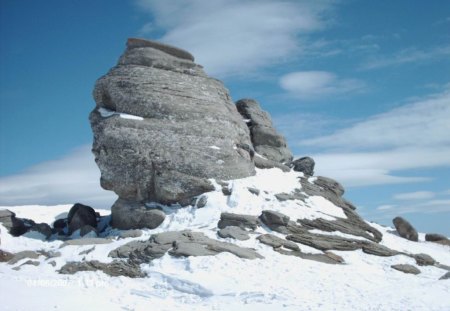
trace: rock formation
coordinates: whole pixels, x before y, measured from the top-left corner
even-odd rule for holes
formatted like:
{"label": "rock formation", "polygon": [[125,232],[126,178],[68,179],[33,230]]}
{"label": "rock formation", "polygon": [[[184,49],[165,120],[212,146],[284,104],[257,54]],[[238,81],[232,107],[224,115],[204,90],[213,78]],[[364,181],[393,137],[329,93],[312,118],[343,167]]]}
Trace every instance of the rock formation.
{"label": "rock formation", "polygon": [[96,106],[89,117],[94,134],[93,152],[101,172],[101,185],[105,189],[114,191],[121,199],[137,202],[145,202],[154,201],[165,204],[178,203],[187,204],[192,197],[214,189],[208,179],[212,178],[226,180],[250,176],[254,174],[253,151],[248,129],[233,103],[227,90],[221,82],[206,75],[201,66],[195,63],[192,55],[180,49],[159,43],[140,39],[128,39],[126,50],[119,60],[117,65],[97,81],[93,94]]}

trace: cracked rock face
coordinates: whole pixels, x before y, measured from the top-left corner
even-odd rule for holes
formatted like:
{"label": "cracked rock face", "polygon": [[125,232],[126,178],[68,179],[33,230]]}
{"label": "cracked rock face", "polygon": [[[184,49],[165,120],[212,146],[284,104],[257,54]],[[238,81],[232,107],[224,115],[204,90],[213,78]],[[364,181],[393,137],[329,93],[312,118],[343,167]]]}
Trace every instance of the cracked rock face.
{"label": "cracked rock face", "polygon": [[155,42],[138,39],[128,39],[126,50],[119,60],[117,65],[97,81],[93,94],[97,107],[90,113],[90,120],[94,135],[93,152],[101,172],[101,185],[105,189],[114,191],[122,199],[138,202],[156,201],[163,204],[182,203],[197,195],[214,189],[208,179],[212,178],[226,180],[246,177],[254,175],[253,150],[248,129],[230,98],[228,91],[221,82],[206,75],[199,64],[194,63],[192,55],[185,51]]}

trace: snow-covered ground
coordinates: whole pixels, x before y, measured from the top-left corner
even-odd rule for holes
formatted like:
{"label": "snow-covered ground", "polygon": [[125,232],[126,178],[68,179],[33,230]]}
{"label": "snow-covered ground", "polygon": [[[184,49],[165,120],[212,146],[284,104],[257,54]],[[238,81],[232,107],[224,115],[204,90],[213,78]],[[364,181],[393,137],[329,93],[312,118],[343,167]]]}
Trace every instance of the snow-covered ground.
{"label": "snow-covered ground", "polygon": [[[12,270],[29,259],[23,260],[14,265],[0,264],[0,310],[118,310],[357,310],[450,310],[450,280],[438,280],[446,271],[433,266],[419,267],[421,275],[404,274],[391,268],[392,264],[415,264],[414,260],[407,256],[381,257],[365,254],[360,251],[334,252],[344,258],[346,265],[331,265],[280,254],[256,240],[256,233],[247,241],[224,240],[242,246],[255,248],[264,258],[252,260],[241,259],[229,253],[222,253],[216,256],[202,257],[174,258],[167,254],[163,257],[141,266],[149,277],[134,279],[123,277],[110,277],[101,272],[81,272],[74,275],[62,275],[55,272],[68,261],[95,260],[106,262],[113,260],[107,256],[112,249],[129,242],[132,238],[114,239],[113,243],[96,245],[93,251],[84,255],[79,253],[91,249],[93,245],[61,247],[62,241],[45,242],[32,236],[11,237],[1,225],[1,250],[12,252],[27,250],[50,250],[62,252],[60,257],[46,259],[42,256],[37,259],[41,262],[39,266],[25,265],[18,271]],[[145,240],[152,234],[170,230],[189,229],[203,233],[212,238],[219,239],[216,232],[221,212],[258,215],[265,209],[277,210],[294,218],[325,218],[344,217],[341,209],[321,197],[309,197],[306,202],[294,201],[279,202],[273,195],[299,188],[298,173],[283,173],[277,169],[267,170],[259,170],[256,176],[230,182],[232,196],[224,196],[217,184],[217,190],[207,194],[207,205],[203,208],[165,208],[167,216],[163,224],[157,229],[144,231],[144,235],[136,239]],[[441,263],[450,266],[450,247],[424,241],[422,234],[419,242],[411,242],[394,235],[393,229],[371,224],[383,233],[382,244],[394,249],[411,253],[426,253]],[[70,205],[54,206],[29,206],[7,207],[19,217],[30,218],[38,222],[51,223],[69,211]],[[270,233],[281,236],[264,227],[258,227],[257,233]],[[299,245],[303,252],[320,252],[307,246]],[[248,192],[248,187],[260,189],[260,196]],[[55,260],[55,267],[48,263]],[[108,211],[98,210],[102,215]]]}

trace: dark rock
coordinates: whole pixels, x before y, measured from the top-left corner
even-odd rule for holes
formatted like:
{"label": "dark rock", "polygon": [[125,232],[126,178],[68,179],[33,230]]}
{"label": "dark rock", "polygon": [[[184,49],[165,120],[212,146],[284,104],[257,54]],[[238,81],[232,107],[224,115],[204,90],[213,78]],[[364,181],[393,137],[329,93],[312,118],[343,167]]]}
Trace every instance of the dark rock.
{"label": "dark rock", "polygon": [[393,219],[393,223],[397,231],[400,236],[411,241],[413,241],[417,242],[418,240],[418,234],[414,227],[406,220],[401,217],[397,217]]}
{"label": "dark rock", "polygon": [[263,210],[261,216],[260,215],[260,220],[270,228],[274,225],[281,226],[285,226],[289,223],[290,219],[290,217],[283,214],[282,213],[270,210]]}
{"label": "dark rock", "polygon": [[419,266],[425,266],[434,265],[436,262],[432,257],[426,254],[420,253],[421,254],[417,254],[413,255],[414,258]]}
{"label": "dark rock", "polygon": [[111,209],[112,216],[111,223],[112,227],[125,230],[130,229],[144,229],[142,228],[154,229],[158,227],[165,219],[165,214],[162,210],[147,207],[143,204],[125,200],[119,198],[114,204]]}
{"label": "dark rock", "polygon": [[93,261],[73,262],[69,262],[62,266],[58,273],[65,274],[74,274],[81,271],[95,271],[99,270],[110,276],[124,276],[132,278],[141,278],[147,275],[141,271],[140,267],[134,264],[125,262],[120,260],[115,260],[109,263],[104,263],[94,260]]}
{"label": "dark rock", "polygon": [[11,253],[3,250],[0,250],[0,262],[7,262],[11,260],[14,256],[15,255]]}
{"label": "dark rock", "polygon": [[249,192],[258,196],[259,196],[260,192],[260,190],[256,188],[250,187],[247,188]]}
{"label": "dark rock", "polygon": [[421,271],[417,268],[414,266],[407,264],[395,264],[397,265],[392,265],[391,268],[409,274],[414,274],[416,275],[421,273]]}
{"label": "dark rock", "polygon": [[94,135],[93,151],[102,175],[101,184],[103,188],[114,191],[120,198],[136,202],[158,202],[164,204],[180,203],[214,189],[209,179],[226,180],[247,177],[255,174],[249,130],[233,103],[229,94],[221,82],[206,75],[201,66],[194,63],[189,53],[176,48],[155,42],[138,39],[130,39],[127,49],[119,60],[118,64],[97,81],[93,94],[96,102],[96,107],[89,116]]}
{"label": "dark rock", "polygon": [[202,208],[206,206],[207,202],[207,196],[202,196],[200,197],[199,197],[196,203],[196,207],[198,208]]}
{"label": "dark rock", "polygon": [[244,230],[239,227],[235,226],[228,226],[224,228],[219,230],[218,233],[219,237],[224,238],[232,238],[238,240],[248,240],[250,237],[248,233]]}
{"label": "dark rock", "polygon": [[425,236],[425,240],[428,241],[433,242],[445,240],[447,240],[449,239],[445,236],[441,234],[431,233],[427,233]]}
{"label": "dark rock", "polygon": [[222,229],[228,226],[236,226],[242,228],[240,229],[245,229],[247,228],[253,230],[254,230],[258,227],[259,223],[258,217],[257,216],[228,213],[222,213],[218,225],[218,229]]}
{"label": "dark rock", "polygon": [[226,196],[230,196],[232,194],[232,190],[227,186],[222,186],[222,193]]}
{"label": "dark rock", "polygon": [[314,171],[315,161],[310,157],[302,157],[291,162],[291,168],[292,166],[294,171],[305,173],[303,174],[306,176],[312,176],[314,175]]}
{"label": "dark rock", "polygon": [[95,250],[95,246],[93,246],[93,247],[86,250],[80,252],[79,255],[86,255],[94,251]]}
{"label": "dark rock", "polygon": [[250,120],[247,124],[250,129],[251,137],[254,149],[260,155],[269,160],[280,163],[289,163],[292,159],[292,153],[287,147],[285,138],[276,131],[273,125],[269,114],[261,109],[258,103],[252,99],[241,99],[235,104],[240,114],[246,119]]}
{"label": "dark rock", "polygon": [[52,235],[52,230],[50,226],[48,224],[44,223],[40,223],[32,226],[29,230],[29,232],[33,231],[38,232],[41,234],[47,239]]}
{"label": "dark rock", "polygon": [[63,229],[67,227],[68,225],[67,218],[60,218],[62,219],[57,219],[53,224],[53,228],[56,229]]}
{"label": "dark rock", "polygon": [[80,230],[80,236],[83,237],[88,236],[93,237],[97,237],[97,232],[96,228],[93,227],[89,225],[84,225]]}
{"label": "dark rock", "polygon": [[27,232],[34,225],[35,225],[34,221],[33,221],[29,219],[17,218],[15,214],[15,213],[12,212],[6,209],[1,209],[0,212],[0,221],[3,225],[8,231],[11,235],[16,237],[22,235]]}
{"label": "dark rock", "polygon": [[93,208],[79,203],[76,203],[70,210],[68,216],[68,231],[69,235],[86,225],[89,225],[95,228],[97,227],[97,214]]}
{"label": "dark rock", "polygon": [[441,276],[439,280],[445,280],[450,279],[450,272],[445,273],[442,277]]}
{"label": "dark rock", "polygon": [[300,250],[299,246],[295,243],[294,242],[283,239],[271,234],[263,234],[256,238],[262,243],[271,246],[274,248],[279,248],[284,247],[291,250],[295,251],[299,251]]}

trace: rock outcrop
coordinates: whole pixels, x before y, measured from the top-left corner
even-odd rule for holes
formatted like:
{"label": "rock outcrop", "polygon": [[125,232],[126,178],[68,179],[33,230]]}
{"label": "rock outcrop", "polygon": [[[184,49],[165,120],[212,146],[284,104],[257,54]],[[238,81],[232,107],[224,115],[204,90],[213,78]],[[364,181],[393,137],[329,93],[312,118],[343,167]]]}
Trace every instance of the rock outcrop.
{"label": "rock outcrop", "polygon": [[254,175],[253,150],[248,128],[233,103],[227,90],[220,81],[207,76],[189,53],[180,49],[155,42],[139,39],[128,39],[126,50],[119,60],[117,65],[97,81],[93,94],[97,105],[89,117],[94,134],[93,152],[101,172],[101,185],[105,189],[114,191],[122,199],[138,202],[154,201],[165,204],[190,202],[190,198],[214,189],[208,179],[213,178],[227,180]]}
{"label": "rock outcrop", "polygon": [[262,110],[258,102],[252,99],[240,99],[236,104],[238,110],[245,119],[250,130],[252,143],[256,152],[264,158],[256,156],[255,159],[255,166],[263,168],[270,167],[278,167],[279,163],[284,163],[289,164],[292,159],[292,153],[288,148],[285,138],[276,131],[272,123],[270,115],[266,111]]}

